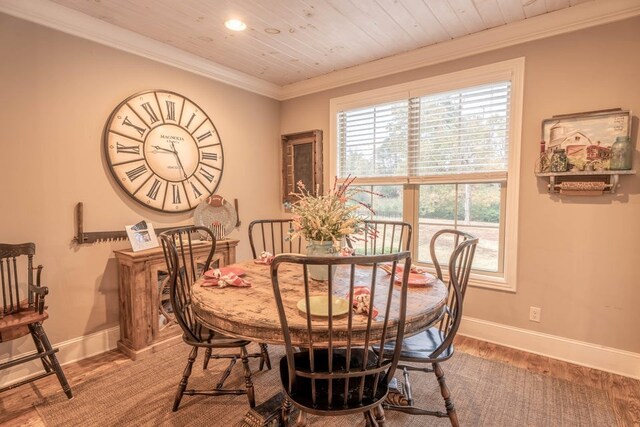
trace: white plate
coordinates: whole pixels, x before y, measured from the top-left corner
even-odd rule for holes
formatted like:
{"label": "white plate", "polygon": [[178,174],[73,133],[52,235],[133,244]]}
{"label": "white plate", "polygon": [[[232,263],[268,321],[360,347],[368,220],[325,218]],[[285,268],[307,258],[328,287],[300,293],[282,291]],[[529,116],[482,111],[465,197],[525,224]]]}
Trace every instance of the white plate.
{"label": "white plate", "polygon": [[[311,307],[310,313],[312,316],[325,317],[329,317],[328,308],[328,296],[325,295],[309,296],[310,309]],[[344,298],[334,296],[332,300],[332,316],[338,316],[343,315],[349,312],[349,302]],[[304,298],[297,302],[297,307],[302,313],[307,313],[306,302]]]}
{"label": "white plate", "polygon": [[228,235],[235,227],[237,222],[237,213],[232,205],[225,200],[222,206],[218,207],[213,207],[205,200],[196,207],[194,211],[194,224],[198,226],[203,226],[212,229],[212,223],[218,221],[224,228],[224,236]]}

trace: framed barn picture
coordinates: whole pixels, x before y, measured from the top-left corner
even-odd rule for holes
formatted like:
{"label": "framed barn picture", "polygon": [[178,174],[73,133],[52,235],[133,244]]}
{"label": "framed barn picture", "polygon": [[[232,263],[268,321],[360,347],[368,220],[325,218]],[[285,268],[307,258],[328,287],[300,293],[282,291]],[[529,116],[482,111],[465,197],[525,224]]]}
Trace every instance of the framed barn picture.
{"label": "framed barn picture", "polygon": [[618,136],[630,136],[631,124],[631,114],[629,110],[615,109],[555,116],[542,122],[542,138],[545,143],[546,151],[549,156],[557,149],[565,149],[569,168],[573,167],[582,171],[588,164],[590,169],[601,170],[609,170],[609,163],[611,147]]}

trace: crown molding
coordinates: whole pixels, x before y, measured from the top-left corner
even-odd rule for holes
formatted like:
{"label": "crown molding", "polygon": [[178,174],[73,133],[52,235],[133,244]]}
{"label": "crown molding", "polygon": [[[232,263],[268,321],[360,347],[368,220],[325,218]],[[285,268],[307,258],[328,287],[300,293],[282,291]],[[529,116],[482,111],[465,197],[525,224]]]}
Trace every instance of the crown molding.
{"label": "crown molding", "polygon": [[640,0],[595,0],[510,24],[363,64],[284,86],[277,85],[205,59],[46,0],[0,0],[0,11],[13,16],[178,68],[258,94],[278,100],[285,100],[389,75],[437,64],[493,50],[621,20],[640,15]]}
{"label": "crown molding", "polygon": [[433,45],[341,70],[303,81],[282,86],[281,100],[289,99],[389,75],[420,68],[506,47],[608,23],[640,15],[640,0],[594,0],[571,7],[487,30]]}
{"label": "crown molding", "polygon": [[0,11],[10,15],[114,48],[181,69],[255,93],[276,99],[280,98],[281,90],[280,86],[221,65],[133,32],[46,0],[0,0]]}

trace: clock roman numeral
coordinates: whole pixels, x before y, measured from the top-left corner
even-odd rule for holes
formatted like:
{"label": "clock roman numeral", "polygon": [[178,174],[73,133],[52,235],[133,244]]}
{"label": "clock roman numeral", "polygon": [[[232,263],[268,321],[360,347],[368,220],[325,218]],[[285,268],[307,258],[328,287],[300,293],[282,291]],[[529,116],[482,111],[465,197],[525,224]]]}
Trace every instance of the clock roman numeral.
{"label": "clock roman numeral", "polygon": [[190,182],[193,191],[194,197],[196,199],[202,195],[202,194],[194,184]]}
{"label": "clock roman numeral", "polygon": [[140,136],[143,136],[145,132],[145,129],[141,127],[139,127],[133,124],[128,118],[128,116],[125,116],[125,117],[122,124],[125,125],[129,126],[133,128],[138,132]]}
{"label": "clock roman numeral", "polygon": [[175,102],[167,100],[166,101],[167,115],[166,119],[169,120],[175,121]]}
{"label": "clock roman numeral", "polygon": [[173,202],[175,204],[181,204],[180,189],[177,184],[172,184],[172,188]]}
{"label": "clock roman numeral", "polygon": [[157,179],[154,179],[154,182],[151,187],[148,193],[147,192],[147,197],[152,198],[150,199],[156,200],[159,191],[161,186],[161,182]]}
{"label": "clock roman numeral", "polygon": [[141,104],[142,108],[146,111],[150,118],[152,124],[158,121],[159,120],[149,102],[144,102],[146,103]]}
{"label": "clock roman numeral", "polygon": [[212,135],[211,131],[207,131],[207,132],[197,137],[197,140],[200,142],[207,138],[212,136]]}
{"label": "clock roman numeral", "polygon": [[138,155],[140,154],[140,147],[139,145],[131,146],[126,146],[118,142],[117,145],[117,153],[135,154]]}
{"label": "clock roman numeral", "polygon": [[203,168],[200,168],[200,174],[210,182],[210,183],[213,182],[214,176],[209,172]]}
{"label": "clock roman numeral", "polygon": [[192,113],[192,115],[187,123],[185,127],[188,128],[190,127],[190,125],[195,117],[197,115],[194,113]]}
{"label": "clock roman numeral", "polygon": [[202,159],[205,160],[210,160],[217,161],[218,157],[218,154],[216,153],[202,152]]}
{"label": "clock roman numeral", "polygon": [[147,171],[147,168],[145,164],[126,172],[126,174],[131,182],[132,182],[136,179],[142,175]]}

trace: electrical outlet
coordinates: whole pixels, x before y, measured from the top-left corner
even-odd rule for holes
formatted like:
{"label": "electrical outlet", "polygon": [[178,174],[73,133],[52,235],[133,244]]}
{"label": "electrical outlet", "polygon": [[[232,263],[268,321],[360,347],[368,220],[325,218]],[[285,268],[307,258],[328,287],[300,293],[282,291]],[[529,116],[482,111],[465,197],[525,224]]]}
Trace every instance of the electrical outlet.
{"label": "electrical outlet", "polygon": [[529,320],[535,322],[540,322],[541,316],[541,308],[531,306],[530,309]]}

